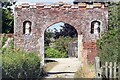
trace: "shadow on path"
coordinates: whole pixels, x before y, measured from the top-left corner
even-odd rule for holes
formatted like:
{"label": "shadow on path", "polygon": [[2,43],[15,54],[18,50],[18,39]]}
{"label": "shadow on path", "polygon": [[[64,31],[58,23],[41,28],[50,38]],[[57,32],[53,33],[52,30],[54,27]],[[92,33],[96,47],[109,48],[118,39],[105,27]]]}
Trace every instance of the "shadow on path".
{"label": "shadow on path", "polygon": [[74,72],[48,72],[48,74],[59,74],[70,73],[76,73]]}

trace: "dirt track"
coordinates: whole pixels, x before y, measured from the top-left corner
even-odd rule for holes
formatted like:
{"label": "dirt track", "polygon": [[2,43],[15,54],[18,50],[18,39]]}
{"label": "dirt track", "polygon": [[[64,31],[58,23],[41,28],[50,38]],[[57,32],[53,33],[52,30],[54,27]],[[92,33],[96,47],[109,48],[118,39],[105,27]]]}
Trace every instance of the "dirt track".
{"label": "dirt track", "polygon": [[59,64],[54,67],[54,68],[49,71],[48,72],[48,76],[45,78],[74,78],[74,76],[75,72],[79,69],[80,65],[80,63],[77,58],[60,58],[54,59],[56,58],[50,58],[50,60],[54,60],[58,62]]}

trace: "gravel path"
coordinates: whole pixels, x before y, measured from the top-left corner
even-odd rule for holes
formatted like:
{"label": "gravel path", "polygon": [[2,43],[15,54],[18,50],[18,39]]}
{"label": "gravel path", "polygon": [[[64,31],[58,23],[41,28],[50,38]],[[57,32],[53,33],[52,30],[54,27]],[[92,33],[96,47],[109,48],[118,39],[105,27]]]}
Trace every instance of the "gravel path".
{"label": "gravel path", "polygon": [[50,58],[50,60],[54,60],[58,62],[58,65],[57,65],[52,69],[48,72],[48,76],[45,78],[74,78],[74,76],[75,72],[79,69],[80,65],[80,63],[77,58],[60,58],[54,59],[56,58]]}

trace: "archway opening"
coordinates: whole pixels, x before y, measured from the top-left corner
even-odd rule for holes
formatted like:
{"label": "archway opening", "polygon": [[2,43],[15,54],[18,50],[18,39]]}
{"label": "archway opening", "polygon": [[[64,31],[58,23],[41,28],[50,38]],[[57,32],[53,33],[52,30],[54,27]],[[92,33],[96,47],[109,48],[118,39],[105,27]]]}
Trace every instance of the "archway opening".
{"label": "archway opening", "polygon": [[44,45],[45,49],[44,51],[45,55],[44,53],[45,58],[63,58],[76,57],[77,59],[78,55],[78,37],[77,39],[78,35],[77,30],[72,26],[70,24],[62,22],[58,22],[60,23],[56,23],[46,28],[48,29],[45,30],[44,37]]}
{"label": "archway opening", "polygon": [[57,23],[56,23],[48,27],[47,28],[44,33],[44,53],[45,61],[46,63],[46,59],[55,58],[78,58],[78,33],[76,29],[71,25],[67,23],[61,22]]}

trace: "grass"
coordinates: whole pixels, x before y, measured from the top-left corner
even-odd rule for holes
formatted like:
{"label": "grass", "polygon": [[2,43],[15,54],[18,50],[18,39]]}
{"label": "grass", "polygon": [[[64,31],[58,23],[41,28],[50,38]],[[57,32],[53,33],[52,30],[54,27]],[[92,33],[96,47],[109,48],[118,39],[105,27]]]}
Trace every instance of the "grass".
{"label": "grass", "polygon": [[77,78],[88,78],[92,79],[96,77],[95,76],[94,67],[90,65],[86,65],[82,67],[80,67],[80,69],[76,72],[74,77]]}

